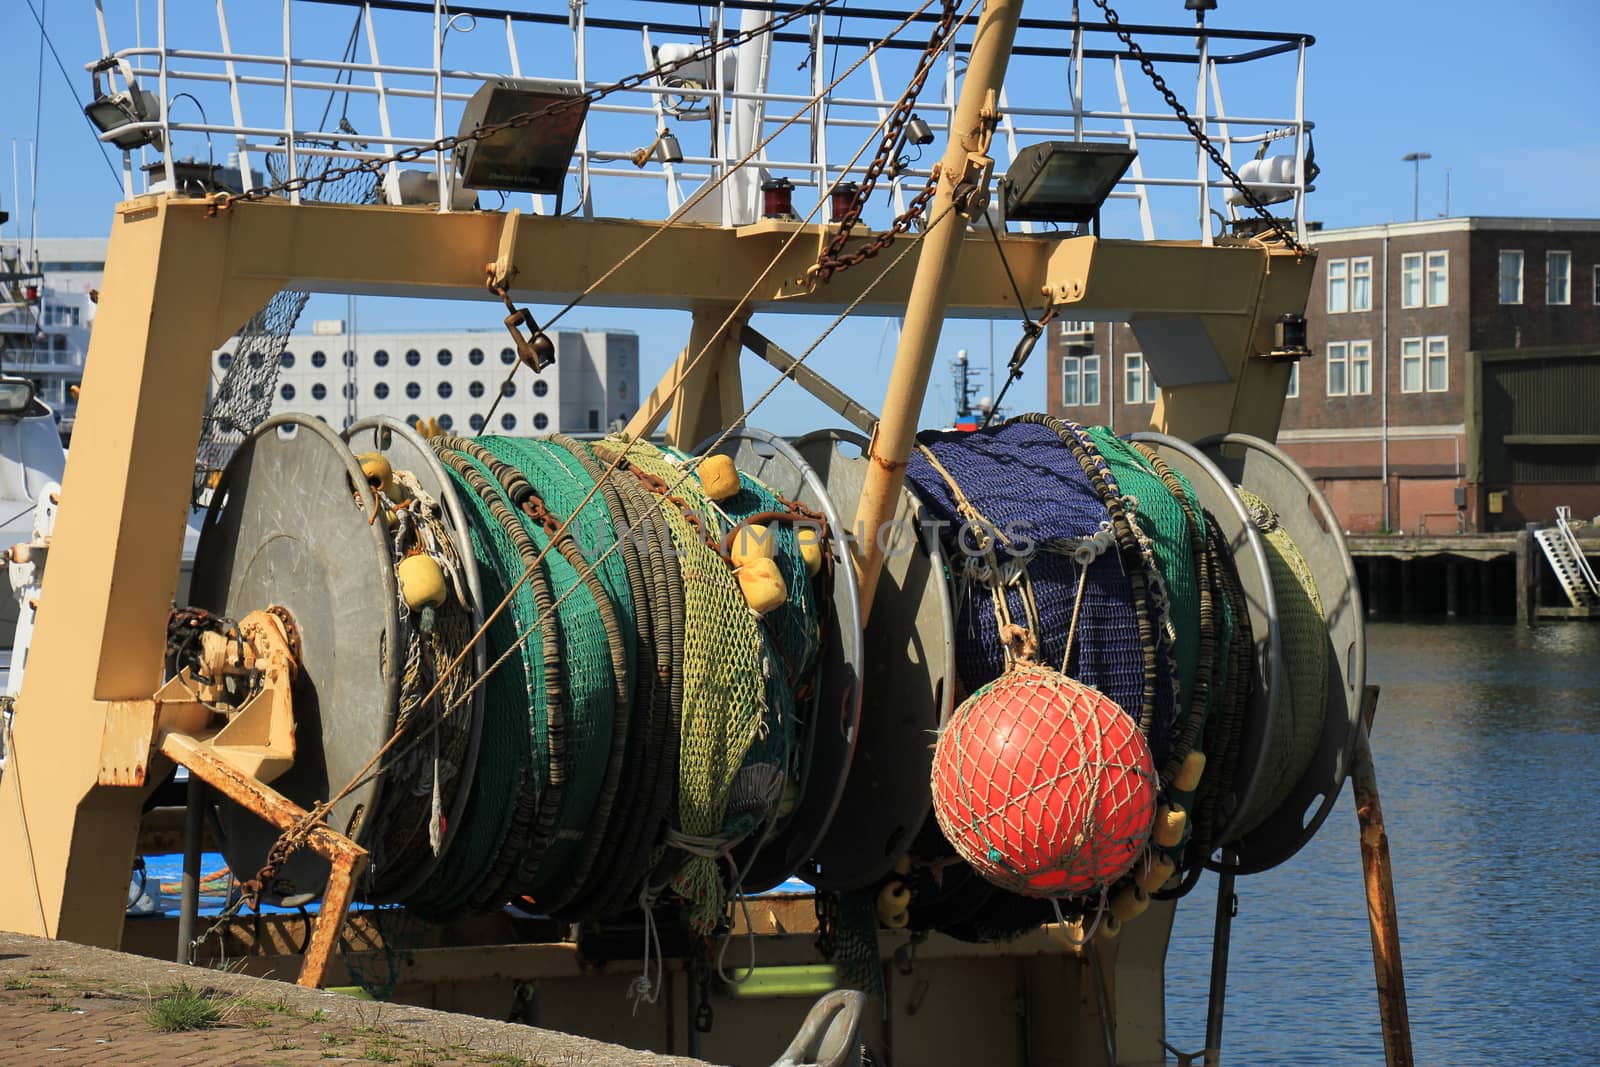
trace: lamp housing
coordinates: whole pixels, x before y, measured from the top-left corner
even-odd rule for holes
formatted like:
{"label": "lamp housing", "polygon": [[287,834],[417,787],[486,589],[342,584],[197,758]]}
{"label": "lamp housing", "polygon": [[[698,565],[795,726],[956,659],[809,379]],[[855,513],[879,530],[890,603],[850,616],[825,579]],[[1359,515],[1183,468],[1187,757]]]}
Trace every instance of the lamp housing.
{"label": "lamp housing", "polygon": [[[505,78],[488,81],[477,90],[465,106],[457,136],[466,137],[481,126],[504,122],[523,115],[537,115],[525,125],[500,131],[478,140],[464,141],[456,150],[457,183],[464,188],[561,195],[589,106],[588,98],[573,84],[549,80]],[[540,114],[554,104],[568,105],[547,114]]]}
{"label": "lamp housing", "polygon": [[1304,315],[1290,312],[1283,315],[1274,324],[1274,342],[1269,355],[1276,359],[1299,359],[1312,355],[1308,346],[1308,334],[1307,321]]}
{"label": "lamp housing", "polygon": [[929,124],[918,115],[912,114],[906,124],[903,139],[906,144],[918,146],[925,146],[931,144],[934,139],[934,134]]}
{"label": "lamp housing", "polygon": [[1016,155],[1000,185],[1006,219],[1033,221],[1084,223],[1094,218],[1137,154],[1135,150],[1122,146],[1070,141],[1048,141],[1028,146]]}
{"label": "lamp housing", "polygon": [[99,92],[98,78],[96,78],[97,97],[84,107],[84,113],[92,124],[103,134],[113,134],[108,141],[125,152],[149,145],[162,149],[160,132],[152,129],[123,129],[130,126],[155,121],[160,113],[159,103],[152,92],[137,87],[115,94]]}

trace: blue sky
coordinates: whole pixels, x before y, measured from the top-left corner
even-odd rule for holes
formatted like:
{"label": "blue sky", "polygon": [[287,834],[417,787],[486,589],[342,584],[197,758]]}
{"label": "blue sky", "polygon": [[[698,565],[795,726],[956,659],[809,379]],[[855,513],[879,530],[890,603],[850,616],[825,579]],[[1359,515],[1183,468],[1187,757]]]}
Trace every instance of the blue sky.
{"label": "blue sky", "polygon": [[[1600,216],[1600,126],[1590,117],[1600,78],[1588,52],[1600,35],[1600,6],[1589,0],[1528,0],[1514,5],[1483,0],[1345,0],[1339,3],[1291,3],[1284,0],[1220,0],[1213,27],[1291,30],[1313,34],[1306,93],[1321,174],[1307,216],[1335,226],[1408,219],[1412,210],[1412,167],[1399,158],[1412,150],[1432,153],[1421,169],[1420,211],[1424,218],[1444,213],[1447,167],[1451,214]],[[40,9],[78,93],[89,95],[85,64],[101,54],[91,0],[0,0],[0,69],[9,75],[9,106],[0,110],[0,200],[14,216],[6,236],[30,224],[29,146],[34,137],[35,84],[40,105],[38,231],[42,235],[104,234],[119,191],[48,51],[38,80],[39,35],[28,5]],[[896,338],[892,321],[867,319],[845,325],[812,361],[871,408],[879,404]],[[598,308],[574,312],[563,325],[639,330],[644,376],[652,380],[687,340],[688,315]],[[498,317],[486,303],[402,302],[364,298],[359,312],[363,329],[498,326]],[[949,322],[923,418],[929,425],[949,422],[951,399],[946,364],[960,346],[969,349],[980,372],[987,366],[991,331],[988,323]],[[1275,59],[1258,70],[1225,73],[1229,111],[1283,114],[1293,68]],[[296,54],[337,54],[349,30],[350,12],[300,3],[296,8]],[[475,69],[505,69],[503,30],[487,25],[451,36],[447,57]],[[786,433],[835,419],[788,385],[756,421]],[[277,3],[232,0],[229,9],[236,49],[260,38],[276,46]],[[769,316],[757,321],[793,352],[804,348],[826,320],[807,316]],[[1124,0],[1118,7],[1127,22],[1177,25],[1186,20],[1181,0]],[[694,8],[653,12],[627,0],[591,0],[590,14],[694,21]],[[1013,92],[1061,95],[1053,68],[1014,67]],[[1040,358],[1011,393],[1014,408],[1042,407],[1045,374]],[[607,200],[607,213],[659,217],[665,208],[631,189]],[[1168,199],[1155,206],[1158,232],[1183,238],[1187,202]],[[554,63],[547,37],[519,44],[526,74]],[[108,13],[123,29],[113,46],[130,45],[134,0],[104,0]],[[1015,321],[993,324],[995,361],[1002,366],[1018,334]],[[1127,69],[1135,108],[1159,109],[1137,68]],[[617,75],[644,65],[637,38],[615,58]],[[306,317],[343,317],[343,297],[314,301]],[[747,359],[745,378],[751,396],[771,380],[764,366]],[[1163,68],[1185,99],[1193,96],[1192,68]],[[1066,14],[1066,0],[1031,0],[1028,15]],[[565,2],[512,0],[507,7],[564,13]],[[1107,106],[1108,81],[1086,79],[1089,104]],[[210,0],[168,0],[172,10],[191,8],[212,20]],[[423,60],[385,41],[385,62]],[[1107,231],[1128,233],[1131,209],[1119,220],[1108,210]],[[20,165],[20,203],[13,202],[13,142]],[[181,153],[206,152],[199,141],[178,146]],[[156,0],[142,0],[148,26]],[[197,28],[195,47],[214,47]]]}

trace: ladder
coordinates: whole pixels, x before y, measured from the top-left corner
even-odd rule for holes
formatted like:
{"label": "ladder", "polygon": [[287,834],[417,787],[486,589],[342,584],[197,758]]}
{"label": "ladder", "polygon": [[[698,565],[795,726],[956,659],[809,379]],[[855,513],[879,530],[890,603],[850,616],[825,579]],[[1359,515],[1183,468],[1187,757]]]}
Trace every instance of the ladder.
{"label": "ladder", "polygon": [[1541,547],[1558,581],[1575,608],[1585,608],[1600,605],[1600,582],[1589,564],[1570,524],[1570,507],[1557,507],[1557,523],[1555,527],[1534,531],[1534,537]]}

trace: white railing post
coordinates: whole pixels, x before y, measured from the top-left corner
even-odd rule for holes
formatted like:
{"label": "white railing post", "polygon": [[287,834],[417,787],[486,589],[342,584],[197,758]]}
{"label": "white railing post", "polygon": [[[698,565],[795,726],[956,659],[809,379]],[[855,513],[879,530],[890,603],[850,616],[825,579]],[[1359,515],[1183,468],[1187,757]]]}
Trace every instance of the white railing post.
{"label": "white railing post", "polygon": [[1297,62],[1295,104],[1295,182],[1296,186],[1295,205],[1295,222],[1297,239],[1304,241],[1306,236],[1305,223],[1306,176],[1305,155],[1306,126],[1305,119],[1305,41],[1301,38],[1297,51]]}
{"label": "white railing post", "polygon": [[1114,78],[1123,114],[1123,124],[1128,147],[1136,152],[1132,161],[1131,168],[1136,185],[1142,235],[1145,240],[1154,240],[1155,236],[1147,186],[1144,182],[1144,171],[1142,159],[1137,153],[1139,148],[1137,131],[1133,119],[1120,55],[1112,58]]}
{"label": "white railing post", "polygon": [[[216,5],[220,41],[224,52],[230,54],[225,63],[225,70],[228,81],[231,110],[236,127],[244,127],[244,122],[239,92],[239,85],[236,67],[232,54],[231,38],[225,12],[225,0],[217,0]],[[235,135],[236,151],[238,158],[242,192],[250,192],[253,188],[253,177],[247,139],[241,131]]]}
{"label": "white railing post", "polygon": [[[385,147],[393,151],[392,134],[388,95],[381,69],[381,59],[370,5],[363,4],[363,18],[373,72],[374,86],[377,97],[380,132],[385,141]],[[386,197],[391,204],[397,206],[401,203],[399,188],[399,167],[392,161],[386,165]]]}
{"label": "white railing post", "polygon": [[[1214,243],[1210,219],[1209,159],[1202,143],[1197,140],[1195,145],[1197,162],[1199,224],[1202,242],[1208,246]],[[1208,94],[1206,74],[1209,53],[1208,41],[1202,25],[1198,41],[1198,68],[1195,117],[1199,131],[1205,135],[1208,125]]]}
{"label": "white railing post", "polygon": [[177,193],[174,169],[175,152],[173,148],[169,113],[166,0],[158,0],[157,16],[158,20],[158,51],[160,55],[158,74],[161,131],[164,148],[163,156],[164,170],[169,193]]}
{"label": "white railing post", "polygon": [[[287,176],[291,180],[298,177],[298,161],[296,148],[293,91],[293,75],[291,7],[292,0],[282,0],[283,72],[284,121],[285,132],[284,142]],[[300,204],[301,193],[296,189],[290,193],[291,203]]]}

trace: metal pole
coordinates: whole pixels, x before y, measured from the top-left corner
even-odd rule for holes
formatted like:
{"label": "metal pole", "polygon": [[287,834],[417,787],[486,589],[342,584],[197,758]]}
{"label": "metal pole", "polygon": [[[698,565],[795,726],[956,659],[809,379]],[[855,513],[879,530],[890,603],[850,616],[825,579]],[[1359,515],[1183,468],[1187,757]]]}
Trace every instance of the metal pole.
{"label": "metal pole", "polygon": [[885,554],[876,533],[895,513],[933,363],[956,265],[967,230],[967,218],[953,210],[955,185],[965,176],[970,156],[983,152],[986,142],[984,109],[1003,83],[1023,0],[987,0],[974,37],[966,76],[951,124],[937,192],[930,209],[931,228],[923,240],[880,422],[871,444],[871,462],[855,516],[862,615],[868,617]]}
{"label": "metal pole", "polygon": [[1387,1067],[1410,1067],[1414,1062],[1388,842],[1382,815],[1369,738],[1369,733],[1379,693],[1378,686],[1367,686],[1363,702],[1363,723],[1357,733],[1351,776],[1356,801],[1371,939]]}
{"label": "metal pole", "polygon": [[1220,1061],[1225,1005],[1228,963],[1231,939],[1231,921],[1237,909],[1237,900],[1234,890],[1238,863],[1236,854],[1229,849],[1221,853],[1217,896],[1204,1057],[1207,1067],[1215,1067]]}
{"label": "metal pole", "polygon": [[191,773],[187,779],[183,845],[183,861],[176,955],[176,962],[187,965],[192,962],[191,954],[198,914],[199,890],[201,876],[202,824],[206,785],[199,777]]}

